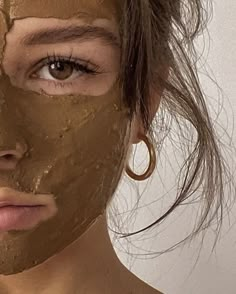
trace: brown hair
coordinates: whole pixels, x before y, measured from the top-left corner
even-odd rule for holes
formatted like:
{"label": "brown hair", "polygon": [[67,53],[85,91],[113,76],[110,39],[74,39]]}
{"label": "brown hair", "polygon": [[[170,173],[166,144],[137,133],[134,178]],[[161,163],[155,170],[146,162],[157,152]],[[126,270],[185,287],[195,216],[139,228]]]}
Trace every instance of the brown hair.
{"label": "brown hair", "polygon": [[[122,235],[129,236],[141,232],[158,224],[189,198],[201,187],[203,204],[203,208],[200,220],[193,233],[195,234],[209,226],[217,216],[222,221],[224,194],[224,177],[228,172],[221,152],[219,140],[210,117],[203,92],[200,86],[195,59],[197,57],[194,42],[195,37],[202,32],[208,20],[207,15],[200,0],[125,0],[121,24],[122,56],[121,65],[121,74],[120,78],[123,91],[123,98],[129,107],[132,115],[140,108],[143,124],[150,137],[154,140],[154,131],[159,132],[153,129],[148,106],[151,100],[151,89],[164,89],[161,101],[161,108],[171,116],[172,120],[176,122],[183,134],[189,133],[189,138],[193,138],[193,130],[189,127],[183,128],[190,125],[196,130],[196,141],[189,139],[189,146],[193,146],[181,170],[178,185],[178,193],[176,200],[170,208],[163,216],[146,228],[138,232]],[[163,68],[169,67],[169,75],[166,80],[163,76]]]}

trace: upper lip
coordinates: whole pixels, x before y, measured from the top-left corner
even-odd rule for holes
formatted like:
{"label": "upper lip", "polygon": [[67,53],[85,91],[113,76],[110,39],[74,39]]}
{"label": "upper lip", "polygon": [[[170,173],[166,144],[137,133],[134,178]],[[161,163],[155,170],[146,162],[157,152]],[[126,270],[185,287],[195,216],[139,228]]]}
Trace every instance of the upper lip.
{"label": "upper lip", "polygon": [[0,207],[9,206],[45,206],[49,205],[52,200],[55,201],[52,197],[52,195],[46,194],[41,194],[37,196],[34,194],[30,193],[20,192],[11,188],[6,187],[2,187],[1,189],[0,187]]}

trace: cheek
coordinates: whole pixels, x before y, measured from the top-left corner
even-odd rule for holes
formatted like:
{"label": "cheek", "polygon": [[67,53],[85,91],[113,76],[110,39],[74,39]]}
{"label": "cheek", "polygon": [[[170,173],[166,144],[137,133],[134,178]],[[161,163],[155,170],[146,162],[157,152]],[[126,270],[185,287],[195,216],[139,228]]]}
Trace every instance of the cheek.
{"label": "cheek", "polygon": [[[44,147],[45,150],[51,150],[50,160],[51,162],[50,168],[41,180],[41,184],[38,187],[38,191],[47,190],[56,195],[59,199],[62,192],[69,195],[76,194],[75,201],[82,199],[89,199],[90,195],[94,199],[100,189],[99,200],[103,206],[112,190],[112,178],[120,174],[128,143],[127,137],[128,121],[126,117],[121,113],[104,109],[87,117],[87,121],[80,120],[75,124],[71,125],[70,128],[61,133],[57,141],[48,142],[48,147]],[[46,158],[49,154],[45,153]],[[52,153],[55,156],[51,157]]]}
{"label": "cheek", "polygon": [[36,193],[51,193],[55,195],[59,210],[58,218],[79,214],[83,218],[96,216],[103,212],[109,199],[113,194],[121,177],[129,144],[130,130],[130,124],[127,109],[119,106],[119,96],[111,92],[106,95],[98,97],[54,97],[43,104],[43,95],[40,102],[31,98],[31,109],[25,116],[24,135],[27,139],[32,151],[29,158],[22,162],[18,170],[18,179],[24,189],[29,188]]}
{"label": "cheek", "polygon": [[[113,122],[109,121],[109,128],[105,115],[101,115],[93,121],[87,124],[73,136],[73,140],[77,138],[73,146],[66,148],[62,144],[57,151],[57,158],[53,167],[47,175],[42,180],[38,190],[47,190],[52,192],[56,197],[56,201],[59,208],[58,219],[58,223],[64,222],[64,231],[81,230],[81,225],[95,219],[104,212],[108,201],[115,191],[122,174],[125,156],[127,152],[127,126],[117,121]],[[64,142],[71,140],[69,133],[64,139]],[[119,132],[117,127],[119,125]]]}

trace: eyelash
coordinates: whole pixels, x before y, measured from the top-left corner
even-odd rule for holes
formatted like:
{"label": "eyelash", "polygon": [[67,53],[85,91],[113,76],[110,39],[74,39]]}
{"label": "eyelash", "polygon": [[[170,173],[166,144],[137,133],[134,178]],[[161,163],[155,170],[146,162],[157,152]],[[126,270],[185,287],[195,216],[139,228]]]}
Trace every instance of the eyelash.
{"label": "eyelash", "polygon": [[[96,75],[102,72],[99,71],[99,66],[93,64],[93,68],[91,65],[92,64],[89,60],[77,61],[80,59],[77,59],[73,58],[71,53],[69,56],[66,56],[58,55],[54,53],[55,54],[51,55],[47,54],[47,58],[42,60],[38,63],[37,69],[34,71],[34,75],[36,73],[45,66],[49,66],[57,62],[67,63],[67,64],[71,65],[73,69],[79,72],[80,71],[81,72],[81,76],[86,75]],[[53,83],[55,87],[59,86],[61,87],[70,86],[74,83],[70,82],[60,82],[51,80],[47,80],[48,84],[50,85]]]}

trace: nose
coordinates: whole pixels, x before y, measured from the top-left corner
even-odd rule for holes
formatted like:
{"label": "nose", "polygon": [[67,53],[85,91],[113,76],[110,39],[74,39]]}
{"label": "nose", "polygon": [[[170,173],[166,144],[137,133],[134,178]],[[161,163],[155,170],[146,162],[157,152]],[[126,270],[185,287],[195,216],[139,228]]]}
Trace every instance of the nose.
{"label": "nose", "polygon": [[16,148],[11,150],[4,150],[0,151],[0,171],[6,171],[13,170],[17,167],[16,166],[22,157],[23,159],[23,157],[27,150],[27,146],[24,144],[16,143]]}

